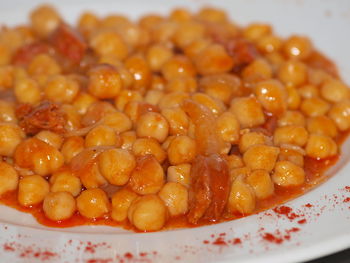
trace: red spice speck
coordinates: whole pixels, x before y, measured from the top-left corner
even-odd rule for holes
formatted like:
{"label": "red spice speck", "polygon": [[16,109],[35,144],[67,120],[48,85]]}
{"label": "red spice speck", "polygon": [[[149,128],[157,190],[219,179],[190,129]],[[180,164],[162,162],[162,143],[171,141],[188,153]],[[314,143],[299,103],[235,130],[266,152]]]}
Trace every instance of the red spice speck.
{"label": "red spice speck", "polygon": [[298,224],[304,224],[308,221],[306,219],[302,219],[298,221]]}
{"label": "red spice speck", "polygon": [[143,257],[147,256],[148,253],[144,252],[140,252],[139,254],[142,258]]}
{"label": "red spice speck", "polygon": [[294,227],[288,230],[285,231],[288,233],[296,232],[300,231],[300,229],[296,227]]}
{"label": "red spice speck", "polygon": [[204,244],[209,244],[209,241],[208,240],[204,240],[203,243]]}
{"label": "red spice speck", "polygon": [[345,203],[350,202],[350,197],[348,197],[344,199],[343,202]]}
{"label": "red spice speck", "polygon": [[280,207],[276,207],[272,210],[279,215],[283,215],[287,217],[288,219],[293,220],[296,218],[300,217],[300,215],[297,215],[297,214],[293,212],[292,208],[287,206],[278,206]]}
{"label": "red spice speck", "polygon": [[308,203],[304,205],[306,206],[305,207],[309,208],[313,207],[313,205],[309,203]]}
{"label": "red spice speck", "polygon": [[226,233],[220,233],[219,236],[226,236]]}
{"label": "red spice speck", "polygon": [[15,251],[15,248],[10,244],[6,243],[3,245],[3,249],[6,251]]}
{"label": "red spice speck", "polygon": [[277,244],[281,244],[283,241],[283,239],[274,235],[270,233],[264,233],[262,236],[263,239],[269,242]]}
{"label": "red spice speck", "polygon": [[240,238],[234,238],[232,242],[234,245],[242,244],[242,242]]}
{"label": "red spice speck", "polygon": [[227,242],[221,237],[219,237],[211,244],[215,245],[222,246],[227,246]]}
{"label": "red spice speck", "polygon": [[129,252],[128,252],[124,254],[124,257],[128,259],[132,259],[133,258],[133,254],[132,254]]}
{"label": "red spice speck", "polygon": [[175,259],[176,260],[181,260],[181,257],[180,256],[176,256]]}
{"label": "red spice speck", "polygon": [[350,186],[345,186],[345,188],[344,189],[349,192],[350,192]]}
{"label": "red spice speck", "polygon": [[85,252],[88,252],[94,254],[95,252],[95,248],[93,246],[89,245],[85,247]]}

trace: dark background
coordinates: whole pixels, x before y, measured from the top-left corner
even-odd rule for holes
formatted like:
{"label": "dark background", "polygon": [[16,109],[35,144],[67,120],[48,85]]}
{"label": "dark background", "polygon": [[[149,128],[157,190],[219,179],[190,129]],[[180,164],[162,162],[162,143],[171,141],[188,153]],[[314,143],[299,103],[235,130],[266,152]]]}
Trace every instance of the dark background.
{"label": "dark background", "polygon": [[307,263],[350,263],[350,249],[348,249],[343,251],[342,251],[328,256],[317,259],[310,261],[304,262]]}

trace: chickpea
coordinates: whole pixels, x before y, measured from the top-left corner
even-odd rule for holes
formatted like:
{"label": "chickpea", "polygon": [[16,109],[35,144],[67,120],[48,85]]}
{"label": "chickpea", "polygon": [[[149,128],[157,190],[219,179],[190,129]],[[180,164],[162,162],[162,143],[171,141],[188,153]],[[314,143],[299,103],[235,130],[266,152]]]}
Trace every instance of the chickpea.
{"label": "chickpea", "polygon": [[199,74],[204,75],[216,74],[229,72],[233,67],[234,63],[233,59],[226,51],[222,45],[216,44],[211,44],[203,49],[202,51],[197,54],[194,59],[194,63],[197,69]]}
{"label": "chickpea", "polygon": [[157,195],[148,195],[136,198],[132,203],[128,211],[128,218],[131,223],[139,230],[144,231],[155,231],[161,229],[164,225],[166,221],[167,213],[166,207],[161,199]]}
{"label": "chickpea", "polygon": [[165,140],[168,135],[169,127],[169,125],[167,121],[161,114],[153,112],[149,112],[142,115],[137,122],[136,126],[136,130],[137,136],[142,137],[150,137],[162,142]]}
{"label": "chickpea", "polygon": [[162,148],[158,141],[152,138],[139,138],[134,141],[134,142],[132,146],[132,151],[133,153],[136,157],[143,156],[150,154],[154,156],[157,160],[159,163],[163,163],[165,161],[166,157],[166,153]]}
{"label": "chickpea", "polygon": [[35,137],[56,148],[56,149],[60,149],[63,142],[63,137],[59,134],[50,131],[44,130],[41,131],[35,135]]}
{"label": "chickpea", "polygon": [[242,167],[234,168],[229,171],[230,181],[232,182],[238,178],[240,177],[245,178],[249,175],[252,171],[249,167],[243,166]]}
{"label": "chickpea", "polygon": [[226,160],[230,171],[231,170],[232,170],[236,168],[240,168],[244,166],[242,158],[240,156],[233,154],[231,154],[226,156]]}
{"label": "chickpea", "polygon": [[20,127],[14,124],[8,123],[0,123],[0,155],[7,156],[13,156],[14,153],[16,148],[20,143],[25,136]]}
{"label": "chickpea", "polygon": [[263,144],[267,144],[268,142],[268,138],[264,134],[257,132],[249,132],[244,134],[240,137],[239,144],[239,149],[241,153],[242,153],[246,152],[249,147],[255,145]]}
{"label": "chickpea", "polygon": [[335,123],[340,131],[344,131],[350,128],[350,102],[349,100],[345,100],[333,105],[328,114],[328,115]]}
{"label": "chickpea", "polygon": [[305,145],[308,139],[308,133],[306,129],[304,127],[300,126],[282,126],[284,127],[279,127],[275,130],[274,135],[274,145],[290,144],[294,145],[301,146],[301,147]]}
{"label": "chickpea", "polygon": [[121,145],[120,147],[125,150],[131,151],[133,145],[136,140],[136,133],[133,131],[128,131],[121,134],[120,135],[121,141]]}
{"label": "chickpea", "polygon": [[13,104],[9,102],[4,100],[0,100],[0,122],[15,123],[17,122],[17,120],[15,112],[15,108]]}
{"label": "chickpea", "polygon": [[301,104],[300,108],[303,113],[309,117],[313,117],[320,116],[324,115],[329,111],[330,107],[329,103],[319,98],[315,97],[312,98],[304,100]]}
{"label": "chickpea", "polygon": [[231,101],[232,97],[236,95],[241,95],[241,79],[236,76],[232,74],[217,74],[213,75],[210,75],[202,77],[199,82],[199,86],[206,94],[227,104]]}
{"label": "chickpea", "polygon": [[88,189],[102,187],[107,186],[108,182],[102,175],[98,166],[97,157],[101,152],[95,148],[90,149],[86,149],[72,159],[70,165],[71,170],[75,176],[79,178],[84,187]]}
{"label": "chickpea", "polygon": [[192,99],[196,102],[205,106],[210,110],[211,110],[214,115],[217,116],[218,116],[225,111],[226,107],[225,106],[222,102],[207,95],[203,93],[196,93],[192,95]]}
{"label": "chickpea", "polygon": [[151,155],[146,155],[137,158],[136,162],[136,166],[131,175],[129,182],[131,189],[138,194],[142,195],[153,194],[157,193],[162,187],[164,183],[164,173],[163,169],[156,159]]}
{"label": "chickpea", "polygon": [[196,78],[192,77],[180,77],[176,78],[172,78],[171,80],[169,80],[165,88],[166,92],[181,91],[187,92],[191,93],[196,91],[197,89],[197,82]]}
{"label": "chickpea", "polygon": [[123,185],[127,183],[130,177],[131,172],[132,172],[136,165],[136,162],[134,156],[130,154],[127,150],[119,149],[110,149],[101,153],[98,157],[98,164],[101,174],[107,179],[110,184],[117,185]]}
{"label": "chickpea", "polygon": [[160,100],[158,105],[161,110],[162,110],[166,108],[175,108],[181,106],[182,103],[187,99],[189,99],[189,94],[185,92],[172,92],[162,96],[164,97]]}
{"label": "chickpea", "polygon": [[15,151],[14,156],[15,163],[19,166],[23,168],[27,168],[33,170],[37,175],[45,176],[57,171],[64,163],[64,158],[61,152],[54,147],[34,137],[25,140],[20,143],[17,147]]}
{"label": "chickpea", "polygon": [[74,131],[81,128],[82,122],[82,118],[73,106],[69,104],[64,104],[62,105],[61,105],[60,109],[63,114],[65,118],[66,122],[65,126],[66,130],[70,131]]}
{"label": "chickpea", "polygon": [[13,86],[14,82],[14,70],[13,66],[8,65],[0,67],[0,90],[10,89]]}
{"label": "chickpea", "polygon": [[167,60],[167,61],[163,66],[161,70],[161,72],[165,79],[169,81],[170,80],[174,78],[187,77],[195,77],[196,72],[194,66],[190,60],[185,56],[181,55],[176,55],[171,58]]}
{"label": "chickpea", "polygon": [[160,24],[166,19],[159,15],[147,15],[142,17],[141,17],[139,21],[139,25],[143,28],[150,31],[156,27],[156,26]]}
{"label": "chickpea", "polygon": [[179,183],[185,186],[185,187],[189,187],[190,183],[190,178],[191,164],[182,164],[174,166],[169,166],[167,170],[167,181],[170,182],[174,182]]}
{"label": "chickpea", "polygon": [[305,174],[304,169],[289,161],[278,161],[276,164],[274,172],[272,175],[272,179],[274,183],[280,186],[285,187],[297,186],[303,184],[305,180]]}
{"label": "chickpea", "polygon": [[307,67],[302,62],[295,60],[289,60],[282,64],[279,69],[278,74],[278,78],[286,85],[298,86],[305,83],[305,82],[307,78]]}
{"label": "chickpea", "polygon": [[310,84],[305,84],[307,85],[303,85],[298,88],[298,91],[300,95],[303,99],[309,99],[314,97],[318,97],[320,92],[319,93],[319,89],[314,85]]}
{"label": "chickpea", "polygon": [[305,153],[300,147],[300,150],[293,149],[294,147],[293,145],[293,148],[289,147],[287,145],[285,146],[280,148],[280,153],[278,159],[278,161],[289,161],[301,167],[305,166],[304,165],[304,157]]}
{"label": "chickpea", "polygon": [[205,34],[205,30],[206,30],[204,25],[195,21],[187,20],[189,21],[184,21],[180,24],[175,33],[173,37],[174,41],[174,42],[179,48],[183,48],[185,47],[192,42],[198,39],[202,39],[203,38]]}
{"label": "chickpea", "polygon": [[152,28],[151,33],[151,37],[154,43],[166,43],[170,41],[173,37],[175,33],[178,26],[178,24],[176,22],[167,20],[168,19],[163,19],[165,20],[161,21]]}
{"label": "chickpea", "polygon": [[110,206],[111,206],[108,198],[106,194],[103,190],[96,188],[98,189],[89,189],[85,190],[78,196],[76,200],[77,208],[80,214],[85,217],[91,219],[92,219],[100,218],[106,215],[110,210]]}
{"label": "chickpea", "polygon": [[121,79],[123,89],[124,88],[130,88],[134,82],[134,79],[132,74],[116,56],[112,55],[108,55],[101,57],[99,61],[100,64],[109,64],[115,67],[119,74]]}
{"label": "chickpea", "polygon": [[[28,73],[33,76],[45,76],[44,78],[45,82],[48,76],[60,74],[62,69],[55,59],[50,56],[47,54],[39,54],[32,59],[28,67]],[[42,84],[39,81],[39,85]]]}
{"label": "chickpea", "polygon": [[145,58],[141,56],[137,55],[134,55],[130,57],[125,61],[125,68],[132,74],[133,78],[133,80],[132,89],[140,91],[142,94],[149,87],[151,82],[152,74],[151,70]]}
{"label": "chickpea", "polygon": [[94,30],[98,27],[100,22],[98,17],[94,14],[90,12],[84,12],[84,13],[80,15],[77,25],[79,30],[85,37],[89,37]]}
{"label": "chickpea", "polygon": [[40,102],[42,96],[40,88],[38,84],[34,79],[27,77],[25,77],[25,78],[17,80],[15,83],[14,89],[14,93],[16,97],[16,100],[20,103],[36,104],[36,103]]}
{"label": "chickpea", "polygon": [[269,34],[261,37],[257,40],[256,45],[259,51],[260,51],[263,53],[268,53],[272,54],[272,53],[280,50],[282,46],[282,40],[278,37],[274,35],[270,34]]}
{"label": "chickpea", "polygon": [[61,152],[64,157],[65,162],[68,163],[78,154],[82,151],[83,151],[85,142],[83,138],[78,136],[71,136],[73,137],[68,137],[63,143],[61,150]]}
{"label": "chickpea", "polygon": [[79,91],[79,86],[78,82],[71,78],[63,76],[64,75],[55,75],[50,78],[46,84],[44,88],[44,92],[47,99],[55,102],[62,103],[71,103],[77,95]]}
{"label": "chickpea", "polygon": [[239,138],[240,125],[237,119],[233,113],[229,112],[225,112],[217,118],[216,123],[217,130],[219,135],[220,135],[224,142],[234,143],[238,142]]}
{"label": "chickpea", "polygon": [[79,195],[81,191],[82,187],[81,180],[70,171],[68,170],[66,171],[60,171],[53,174],[50,178],[50,185],[51,183],[50,191],[55,193],[56,192],[67,192],[71,194],[75,197]]}
{"label": "chickpea", "polygon": [[193,60],[196,56],[211,44],[213,42],[209,39],[205,38],[201,39],[199,39],[195,40],[185,47],[184,46],[183,50],[186,56]]}
{"label": "chickpea", "polygon": [[255,88],[255,94],[258,100],[264,109],[271,113],[275,115],[280,115],[284,113],[287,107],[286,101],[287,97],[286,90],[285,92],[283,85],[279,81],[275,80],[265,80],[267,81],[262,81],[257,84]]}
{"label": "chickpea", "polygon": [[265,118],[261,106],[255,97],[242,97],[240,98],[235,98],[231,103],[230,111],[234,113],[236,117],[240,124],[241,128],[249,128],[263,124],[265,122]]}
{"label": "chickpea", "polygon": [[332,77],[329,73],[322,69],[309,68],[308,71],[308,80],[311,85],[318,86],[322,85],[322,84],[328,80],[332,79]]}
{"label": "chickpea", "polygon": [[41,37],[46,37],[56,29],[61,22],[61,19],[59,15],[55,9],[49,5],[41,5],[32,12],[30,16],[31,24],[32,27],[37,34]]}
{"label": "chickpea", "polygon": [[41,203],[49,192],[49,183],[42,177],[38,175],[30,175],[20,179],[18,187],[18,200],[19,204],[23,206],[28,207]]}
{"label": "chickpea", "polygon": [[97,126],[91,130],[89,132],[86,136],[85,141],[85,147],[102,146],[116,146],[118,142],[118,137],[115,132],[111,127],[104,125],[99,125]]}
{"label": "chickpea", "polygon": [[298,92],[298,91],[295,87],[291,86],[286,86],[287,98],[287,108],[291,110],[295,110],[299,109],[301,102],[301,96]]}
{"label": "chickpea", "polygon": [[138,91],[126,90],[121,90],[121,91],[115,100],[115,105],[118,110],[123,111],[128,103],[129,102],[133,101],[137,102],[141,102],[142,100],[142,96]]}
{"label": "chickpea", "polygon": [[271,26],[266,24],[261,24],[253,23],[255,24],[251,24],[245,28],[244,28],[243,32],[243,36],[249,40],[254,42],[266,35],[269,35],[272,31]]}
{"label": "chickpea", "polygon": [[197,18],[202,21],[217,23],[222,23],[227,22],[228,19],[226,13],[222,10],[210,7],[204,7],[200,9],[196,17]]}
{"label": "chickpea", "polygon": [[158,107],[148,103],[142,102],[130,101],[125,107],[124,112],[130,119],[133,122],[134,126],[137,126],[138,121],[140,117],[141,116],[147,113],[152,112],[158,113],[159,111]]}
{"label": "chickpea", "polygon": [[90,45],[95,53],[100,56],[104,56],[113,54],[115,56],[119,59],[121,59],[121,60],[126,58],[129,52],[128,47],[121,37],[115,32],[107,30],[103,31],[101,30],[92,35],[90,39]]}
{"label": "chickpea", "polygon": [[19,177],[17,171],[10,165],[2,161],[0,163],[0,196],[7,192],[12,191],[17,189]]}
{"label": "chickpea", "polygon": [[291,111],[286,111],[278,120],[278,125],[279,127],[286,126],[305,126],[305,122],[306,123],[304,115],[298,111],[293,111],[289,110]]}
{"label": "chickpea", "polygon": [[152,90],[147,91],[146,95],[145,93],[144,101],[149,104],[155,105],[156,106],[162,98],[164,96],[164,92],[160,90],[156,90],[150,89]]}
{"label": "chickpea", "polygon": [[168,209],[170,215],[173,216],[177,216],[182,215],[187,213],[188,209],[188,191],[186,187],[179,183],[173,182],[167,182],[163,187],[158,194],[160,198],[164,203]]}
{"label": "chickpea", "polygon": [[238,212],[242,214],[249,214],[253,212],[255,208],[256,203],[255,198],[255,194],[253,188],[249,185],[245,183],[242,176],[240,176],[234,180],[231,186],[228,202],[228,208],[229,212]]}
{"label": "chickpea", "polygon": [[247,86],[247,84],[254,84],[259,82],[265,80],[271,79],[273,74],[272,70],[272,66],[266,60],[258,58],[259,59],[256,59],[242,70],[242,78]]}
{"label": "chickpea", "polygon": [[88,91],[94,96],[100,99],[107,99],[116,97],[119,93],[122,87],[122,83],[121,80],[120,75],[117,70],[113,67],[109,65],[105,64],[106,65],[100,65],[96,67],[89,71],[89,76]]}
{"label": "chickpea", "polygon": [[172,135],[186,135],[188,131],[189,123],[189,119],[185,112],[180,108],[174,107],[172,108],[166,108],[161,111],[161,113],[165,118],[169,124],[169,134]]}
{"label": "chickpea", "polygon": [[182,8],[177,8],[173,10],[172,10],[169,16],[169,19],[176,22],[182,22],[190,20],[192,15],[191,14],[189,10]]}
{"label": "chickpea", "polygon": [[73,215],[76,210],[76,202],[74,198],[70,193],[66,192],[57,192],[55,193],[51,193],[47,194],[44,200],[43,205],[43,210],[45,214],[46,217],[54,221],[59,221],[67,219],[73,216]]}
{"label": "chickpea", "polygon": [[310,133],[325,135],[333,138],[337,136],[338,134],[337,127],[334,121],[328,117],[324,116],[318,116],[316,117],[312,117],[307,120],[307,128]]}
{"label": "chickpea", "polygon": [[264,199],[270,196],[274,193],[274,184],[269,174],[266,170],[255,170],[250,173],[246,179],[248,185],[249,184],[254,190],[255,194],[258,199]]}
{"label": "chickpea", "polygon": [[152,45],[148,50],[146,54],[146,58],[149,65],[152,71],[157,71],[155,72],[161,71],[161,70],[163,66],[173,55],[173,53],[171,49],[165,45],[159,44],[155,44],[157,45]]}
{"label": "chickpea", "polygon": [[312,45],[310,41],[307,37],[299,36],[292,36],[286,40],[283,46],[283,51],[286,56],[290,58],[297,58],[303,60],[303,59],[307,59],[310,55],[312,53],[313,49]]}
{"label": "chickpea", "polygon": [[112,198],[112,209],[111,216],[113,220],[120,222],[125,220],[128,216],[128,210],[131,205],[131,204],[138,196],[137,194],[130,190],[126,188],[122,188],[115,193],[114,194]]}
{"label": "chickpea", "polygon": [[196,155],[196,144],[195,140],[190,138],[187,136],[179,136],[174,138],[171,142],[167,151],[168,153],[168,157],[170,164],[174,165],[178,165],[184,163],[191,163],[194,159]]}
{"label": "chickpea", "polygon": [[97,101],[89,106],[86,113],[82,118],[81,123],[85,126],[91,126],[95,124],[101,120],[107,114],[116,112],[116,109],[110,103],[103,101]]}
{"label": "chickpea", "polygon": [[114,113],[109,113],[105,115],[102,119],[102,123],[107,126],[113,129],[117,134],[130,130],[132,127],[132,123],[129,117],[125,114],[121,112],[112,112]]}
{"label": "chickpea", "polygon": [[337,145],[331,137],[323,135],[315,134],[311,134],[309,137],[305,150],[306,150],[306,155],[316,159],[322,159],[330,157],[336,155],[338,151],[337,146]]}
{"label": "chickpea", "polygon": [[254,145],[250,147],[249,147],[243,156],[243,160],[246,166],[252,169],[253,170],[263,169],[268,171],[268,172],[272,170],[274,166],[280,151],[279,148],[265,145]]}
{"label": "chickpea", "polygon": [[334,79],[330,79],[324,83],[323,84],[320,90],[321,92],[322,97],[329,101],[334,103],[339,102],[350,97],[350,89],[342,82],[338,80]]}

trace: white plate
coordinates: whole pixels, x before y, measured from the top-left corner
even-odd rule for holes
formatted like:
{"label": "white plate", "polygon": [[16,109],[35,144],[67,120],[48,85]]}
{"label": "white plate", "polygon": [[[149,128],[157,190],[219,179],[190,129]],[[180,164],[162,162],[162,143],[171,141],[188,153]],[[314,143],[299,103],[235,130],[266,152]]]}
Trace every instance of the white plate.
{"label": "white plate", "polygon": [[[291,220],[272,211],[265,212],[242,219],[221,224],[197,228],[142,234],[131,233],[118,228],[102,227],[79,227],[64,229],[52,229],[39,225],[30,215],[21,213],[7,207],[0,206],[0,253],[2,262],[93,262],[97,263],[122,262],[275,262],[299,262],[331,253],[350,247],[350,204],[343,200],[350,197],[350,193],[345,187],[350,184],[348,177],[350,167],[347,163],[350,154],[349,150],[350,142],[343,146],[342,158],[329,174],[337,174],[325,183],[308,193],[288,203],[298,217]],[[286,36],[292,33],[301,33],[310,36],[319,49],[336,61],[345,80],[350,84],[350,37],[348,30],[350,23],[350,2],[346,0],[330,1],[313,0],[303,1],[252,0],[246,1],[205,1],[201,0],[191,1],[133,1],[77,1],[61,0],[52,1],[66,18],[71,22],[84,10],[89,9],[99,14],[120,12],[135,17],[148,12],[164,13],[175,6],[187,6],[193,10],[207,3],[225,8],[235,21],[242,24],[254,21],[262,21],[271,23],[279,35]],[[0,22],[14,24],[27,21],[27,13],[40,1],[12,1],[1,1]],[[267,241],[263,237],[269,232],[281,239],[279,244]],[[304,225],[297,222],[303,219],[307,220]],[[241,244],[235,244],[234,240],[241,240]],[[305,207],[309,203],[313,207]]]}

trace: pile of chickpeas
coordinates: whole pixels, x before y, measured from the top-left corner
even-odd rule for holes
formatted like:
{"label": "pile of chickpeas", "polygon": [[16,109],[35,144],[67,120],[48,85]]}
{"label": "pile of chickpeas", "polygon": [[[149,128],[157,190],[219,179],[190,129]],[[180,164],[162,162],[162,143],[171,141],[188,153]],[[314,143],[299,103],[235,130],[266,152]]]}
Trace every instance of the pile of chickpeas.
{"label": "pile of chickpeas", "polygon": [[[187,215],[191,204],[191,167],[197,156],[205,153],[209,144],[217,143],[217,151],[227,164],[230,179],[228,199],[225,208],[225,215],[253,213],[259,201],[274,196],[276,187],[286,188],[302,186],[307,179],[304,168],[305,157],[322,160],[339,154],[338,137],[350,128],[350,90],[338,77],[331,62],[317,51],[307,37],[294,35],[284,40],[275,34],[270,25],[257,23],[242,27],[230,21],[224,11],[213,8],[204,8],[195,13],[182,9],[175,9],[167,16],[149,14],[134,22],[121,15],[98,16],[89,12],[83,13],[72,31],[80,35],[58,34],[57,29],[65,22],[53,7],[45,5],[32,11],[29,24],[12,27],[3,27],[0,32],[0,158],[0,196],[11,191],[15,193],[19,204],[24,207],[42,207],[46,217],[54,221],[64,221],[78,214],[89,219],[107,218],[119,222],[129,222],[139,231],[154,231],[162,229],[169,218]],[[42,127],[36,133],[28,133],[18,117],[17,109],[21,105],[28,105],[34,109],[44,101],[55,103],[64,118],[64,132]],[[206,112],[189,112],[182,106],[187,100]],[[231,39],[239,39],[243,44],[230,49]]]}

